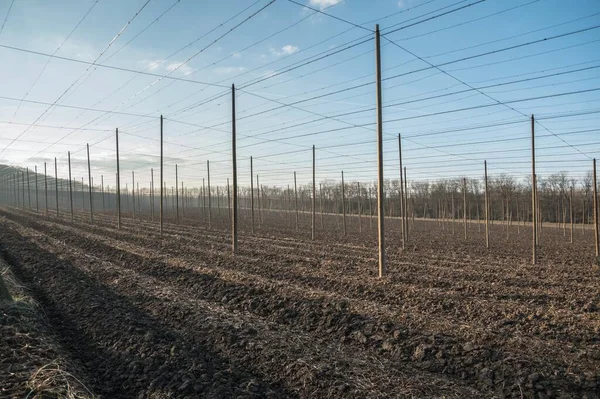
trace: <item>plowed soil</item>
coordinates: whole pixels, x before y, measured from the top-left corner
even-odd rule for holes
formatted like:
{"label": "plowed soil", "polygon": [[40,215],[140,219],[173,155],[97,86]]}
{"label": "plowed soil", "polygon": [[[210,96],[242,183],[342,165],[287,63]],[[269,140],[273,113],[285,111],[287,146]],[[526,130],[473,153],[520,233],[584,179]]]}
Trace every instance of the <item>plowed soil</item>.
{"label": "plowed soil", "polygon": [[356,217],[349,223],[348,236],[342,234],[338,217],[327,216],[311,242],[308,215],[304,215],[297,231],[289,214],[265,214],[265,222],[251,236],[247,217],[242,222],[238,255],[233,258],[225,216],[213,218],[211,229],[200,219],[186,218],[183,224],[166,223],[162,239],[156,222],[125,219],[119,231],[113,216],[96,215],[93,227],[85,214],[77,214],[73,224],[69,215],[45,216],[28,211],[0,208],[0,241],[4,257],[44,310],[58,345],[81,369],[77,372],[96,396],[108,398],[255,397],[373,398],[378,397],[511,397],[544,398],[549,397],[600,398],[600,273],[594,264],[592,231],[576,229],[574,243],[569,243],[569,230],[544,227],[537,266],[531,264],[531,228],[492,225],[490,249],[486,249],[481,226],[468,224],[469,239],[464,239],[461,223],[443,228],[434,221],[415,221],[406,249],[401,251],[397,221],[390,222],[387,243],[389,277],[377,279],[376,237],[367,217],[362,219],[362,234]]}

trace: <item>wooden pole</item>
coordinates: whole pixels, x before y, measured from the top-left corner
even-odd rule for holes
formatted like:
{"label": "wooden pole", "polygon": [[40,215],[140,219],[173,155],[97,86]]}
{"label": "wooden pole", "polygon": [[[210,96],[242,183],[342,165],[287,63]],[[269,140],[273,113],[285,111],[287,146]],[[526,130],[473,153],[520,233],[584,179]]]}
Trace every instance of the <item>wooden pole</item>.
{"label": "wooden pole", "polygon": [[571,187],[570,190],[570,198],[569,202],[570,210],[570,243],[573,243],[573,236],[574,228],[573,215],[574,217],[573,210],[573,187]]}
{"label": "wooden pole", "polygon": [[207,179],[208,199],[208,228],[211,229],[212,227],[212,212],[211,193],[210,172],[210,164],[208,159],[207,162]]}
{"label": "wooden pole", "polygon": [[403,201],[404,207],[404,215],[405,231],[404,229],[405,237],[405,242],[408,242],[409,238],[409,234],[408,211],[408,199],[407,178],[407,171],[405,166],[403,167],[404,171],[404,197]]}
{"label": "wooden pole", "polygon": [[151,168],[151,173],[150,192],[150,201],[151,207],[150,205],[151,211],[151,220],[153,223],[154,219],[154,208],[155,204],[154,197],[154,185],[153,168]]}
{"label": "wooden pole", "polygon": [[105,193],[103,179],[103,175],[101,175],[101,187],[102,201],[102,205],[103,209],[102,210],[104,214],[106,212],[105,201]]}
{"label": "wooden pole", "polygon": [[291,193],[289,183],[287,186],[287,198],[288,196],[287,205],[287,214],[288,226],[291,226]]}
{"label": "wooden pole", "polygon": [[597,175],[596,164],[596,160],[594,157],[593,162],[593,211],[594,223],[595,245],[595,256],[598,257],[600,256],[600,243],[598,226],[599,222],[598,207],[597,184]]}
{"label": "wooden pole", "polygon": [[467,189],[466,178],[463,178],[463,211],[464,231],[464,238],[466,241],[467,237]]}
{"label": "wooden pole", "polygon": [[485,234],[486,248],[489,248],[489,194],[488,183],[487,166],[487,162],[488,161],[484,160],[484,168],[485,190]]}
{"label": "wooden pole", "polygon": [[33,209],[32,208],[31,202],[30,187],[29,173],[29,169],[27,167],[26,172],[27,188],[28,202],[29,210]]}
{"label": "wooden pole", "polygon": [[202,181],[202,198],[203,218],[203,222],[205,223],[207,222],[206,211],[206,193],[205,182],[205,178],[203,178]]}
{"label": "wooden pole", "polygon": [[164,179],[163,181],[164,176],[163,172],[164,168],[163,163],[163,117],[161,114],[160,119],[160,235],[162,238],[163,230],[163,211]]}
{"label": "wooden pole", "polygon": [[533,225],[532,234],[532,264],[536,265],[537,253],[536,255],[537,245],[537,212],[536,214],[537,207],[536,200],[537,192],[537,187],[535,167],[535,122],[534,115],[531,115],[531,152],[532,160],[531,158],[532,170],[532,227]]}
{"label": "wooden pole", "polygon": [[59,215],[59,199],[58,184],[57,165],[57,159],[55,156],[55,185],[56,205],[56,212],[57,218]]}
{"label": "wooden pole", "polygon": [[369,216],[369,225],[371,233],[373,229],[372,219],[373,220],[372,202],[371,200],[372,192],[371,194],[371,189],[369,186],[368,193],[368,198]]}
{"label": "wooden pole", "polygon": [[299,228],[299,215],[298,204],[297,185],[296,173],[294,170],[294,185],[295,203],[296,223],[296,230],[300,229]]}
{"label": "wooden pole", "polygon": [[47,217],[48,213],[48,193],[47,174],[47,165],[45,161],[44,163],[44,175],[45,195],[45,214]]}
{"label": "wooden pole", "polygon": [[91,168],[90,157],[89,148],[89,144],[86,144],[87,152],[88,170],[89,190],[90,211],[90,221],[92,225],[94,223],[93,216],[92,194],[92,187]]}
{"label": "wooden pole", "polygon": [[261,191],[261,187],[259,181],[259,176],[257,173],[256,177],[257,185],[257,191],[258,211],[258,216],[259,214],[258,221],[259,228],[262,224],[262,210]]}
{"label": "wooden pole", "polygon": [[134,171],[132,171],[132,188],[131,192],[132,200],[132,206],[133,218],[135,221],[136,216],[136,212],[135,195],[135,178]]}
{"label": "wooden pole", "polygon": [[320,213],[321,229],[324,230],[324,207],[322,189],[322,185],[320,182],[319,186],[320,206]]}
{"label": "wooden pole", "polygon": [[26,193],[25,186],[26,179],[25,176],[25,172],[21,172],[22,191],[22,208],[24,211],[25,207],[25,191]]}
{"label": "wooden pole", "polygon": [[316,216],[316,173],[315,150],[315,144],[312,147],[312,240],[315,240]]}
{"label": "wooden pole", "polygon": [[73,223],[74,219],[73,201],[72,184],[71,167],[70,150],[68,153],[68,157],[69,177],[69,184],[70,200],[70,204],[71,220]]}
{"label": "wooden pole", "polygon": [[405,215],[404,206],[405,208],[404,199],[404,183],[403,174],[402,159],[401,140],[401,136],[402,135],[398,134],[399,161],[400,179],[400,205],[401,227],[401,237],[402,249],[405,249],[405,235],[406,237],[405,228],[406,230],[405,221]]}
{"label": "wooden pole", "polygon": [[250,192],[251,214],[251,233],[254,234],[255,232],[255,227],[254,206],[254,196],[253,175],[253,159],[251,155],[250,160],[250,166],[251,188]]}
{"label": "wooden pole", "polygon": [[178,166],[176,163],[176,167],[175,186],[175,201],[176,207],[175,205],[176,211],[176,224],[179,224],[179,195],[178,176]]}
{"label": "wooden pole", "polygon": [[[117,215],[118,227],[119,231],[121,228],[121,202],[120,179],[119,147],[118,132],[118,127],[116,130],[116,160],[117,165],[116,184],[116,191],[117,189],[116,195]],[[161,118],[161,126],[162,124],[162,116]],[[162,143],[162,138],[161,141]]]}
{"label": "wooden pole", "polygon": [[38,192],[38,182],[37,165],[34,166],[35,184],[35,194],[36,208],[36,212],[39,213],[39,209]]}
{"label": "wooden pole", "polygon": [[231,210],[230,193],[229,178],[227,178],[227,194],[228,212],[228,217],[230,220],[231,222]]}
{"label": "wooden pole", "polygon": [[384,219],[385,214],[383,194],[384,196],[383,153],[383,145],[382,130],[383,126],[382,113],[381,71],[380,38],[379,26],[378,23],[375,27],[376,77],[376,93],[377,115],[377,149],[378,171],[378,248],[379,278],[384,277],[386,273]]}
{"label": "wooden pole", "polygon": [[362,233],[362,206],[360,184],[360,182],[357,182],[358,200],[358,208],[359,228],[359,232]]}
{"label": "wooden pole", "polygon": [[341,186],[342,192],[342,201],[343,221],[343,228],[344,236],[348,235],[347,234],[346,214],[345,194],[345,190],[344,175],[343,171],[341,171],[342,179],[342,188]]}
{"label": "wooden pole", "polygon": [[233,166],[232,175],[233,190],[232,197],[232,212],[233,216],[232,221],[232,250],[234,255],[237,254],[238,246],[238,223],[237,219],[238,215],[237,204],[237,167],[236,144],[236,130],[235,107],[235,87],[232,83],[232,162]]}
{"label": "wooden pole", "polygon": [[455,210],[454,191],[454,187],[453,190],[451,194],[451,199],[452,205],[451,203],[452,221],[452,235],[456,234],[455,233]]}

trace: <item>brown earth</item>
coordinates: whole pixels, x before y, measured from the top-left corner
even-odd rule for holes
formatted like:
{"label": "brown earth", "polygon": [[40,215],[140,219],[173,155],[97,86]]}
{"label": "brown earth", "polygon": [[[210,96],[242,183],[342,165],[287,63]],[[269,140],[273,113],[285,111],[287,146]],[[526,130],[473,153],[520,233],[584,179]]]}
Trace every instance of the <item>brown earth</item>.
{"label": "brown earth", "polygon": [[310,216],[302,213],[297,231],[293,214],[264,213],[264,222],[251,236],[247,211],[242,211],[239,254],[233,258],[225,213],[213,216],[211,230],[201,218],[186,216],[184,225],[165,224],[162,240],[156,222],[125,219],[119,231],[113,216],[96,215],[93,227],[85,214],[77,214],[73,224],[69,215],[47,217],[20,210],[2,208],[0,242],[4,256],[47,314],[48,324],[65,354],[81,367],[78,371],[96,395],[108,398],[153,397],[510,397],[600,397],[600,274],[594,265],[592,231],[576,229],[574,244],[569,243],[569,229],[543,228],[537,266],[531,265],[531,228],[493,224],[490,249],[486,249],[481,226],[470,224],[466,241],[460,222],[442,227],[434,221],[415,221],[406,250],[399,249],[398,220],[388,222],[387,246],[389,277],[377,279],[376,237],[368,218],[362,218],[362,234],[356,218],[348,218],[348,236],[342,235],[340,217],[326,214],[322,225],[318,216],[317,241],[310,241]]}

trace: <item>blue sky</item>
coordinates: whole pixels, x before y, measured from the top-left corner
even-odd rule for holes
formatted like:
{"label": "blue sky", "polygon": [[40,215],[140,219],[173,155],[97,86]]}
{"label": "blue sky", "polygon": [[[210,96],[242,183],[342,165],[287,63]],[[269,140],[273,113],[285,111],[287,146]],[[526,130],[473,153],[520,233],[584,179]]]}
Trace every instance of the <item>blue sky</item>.
{"label": "blue sky", "polygon": [[[317,145],[317,179],[338,179],[342,169],[347,180],[372,181],[376,176],[375,137],[374,24],[381,24],[383,77],[385,177],[396,178],[398,174],[397,133],[404,135],[403,150],[410,180],[433,180],[449,177],[481,178],[484,158],[488,160],[490,174],[509,173],[521,178],[530,172],[529,114],[538,116],[537,165],[540,176],[565,170],[575,177],[582,176],[591,166],[591,158],[600,156],[599,111],[600,91],[581,91],[600,88],[600,28],[600,5],[599,1],[515,0],[460,1],[456,0],[296,0],[301,3],[356,24],[364,24],[362,29],[284,0],[199,2],[191,0],[69,1],[1,0],[0,74],[3,78],[0,94],[0,163],[33,168],[58,157],[60,175],[66,176],[67,150],[73,153],[73,177],[86,176],[85,145],[90,142],[93,175],[114,186],[115,162],[114,128],[119,127],[123,182],[129,181],[133,169],[144,186],[150,179],[150,168],[158,169],[159,114],[165,115],[165,180],[173,185],[175,162],[186,185],[197,186],[206,175],[206,160],[211,160],[211,182],[222,185],[231,174],[230,152],[231,100],[227,86],[237,84],[238,167],[242,184],[249,179],[249,156],[255,157],[254,168],[265,185],[291,184],[296,170],[301,184],[310,181],[312,144]],[[70,60],[50,58],[30,52],[53,54]],[[305,62],[325,53],[330,55],[310,63]],[[195,82],[177,81],[169,77],[181,77]],[[458,91],[463,93],[422,100]],[[141,71],[158,75],[150,76],[134,73]]]}

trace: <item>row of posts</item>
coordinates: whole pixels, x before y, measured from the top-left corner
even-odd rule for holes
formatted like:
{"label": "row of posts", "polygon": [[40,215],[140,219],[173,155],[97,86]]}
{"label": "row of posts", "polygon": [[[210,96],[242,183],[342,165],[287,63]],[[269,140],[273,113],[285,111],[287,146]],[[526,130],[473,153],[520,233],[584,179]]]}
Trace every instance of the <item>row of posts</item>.
{"label": "row of posts", "polygon": [[[378,272],[380,278],[387,274],[385,248],[385,218],[383,159],[383,136],[381,72],[380,39],[379,25],[375,26],[376,85],[377,125],[376,129],[377,147],[377,208],[378,254]],[[233,255],[238,253],[238,190],[236,134],[235,84],[231,86],[232,113],[232,181],[233,189],[230,197],[229,183],[227,189],[231,223],[231,242]],[[537,190],[535,166],[535,121],[532,114],[531,120],[532,176],[532,256],[532,263],[535,264],[537,260],[538,233]],[[409,235],[407,205],[407,184],[406,169],[402,163],[402,147],[400,134],[398,135],[400,188],[401,230],[402,248],[405,248]],[[159,211],[160,235],[163,235],[164,204],[163,199],[165,195],[163,155],[163,116],[160,115],[160,207]],[[119,152],[119,132],[116,128],[116,203],[118,228],[121,229],[121,198]],[[316,209],[315,147],[312,146],[312,183],[311,238],[315,240]],[[594,205],[595,253],[599,257],[599,249],[596,168],[596,162],[594,158],[593,163],[593,191]],[[485,186],[485,235],[486,247],[489,247],[489,207],[487,173],[487,162],[484,160]],[[90,222],[94,223],[92,204],[92,182],[89,151],[89,144],[87,147],[89,192],[90,200]],[[74,219],[72,182],[69,151],[68,155],[69,167],[69,186],[71,219]],[[296,217],[296,228],[298,228],[298,213],[296,175],[294,171],[294,182]],[[252,231],[254,234],[254,194],[251,195],[251,205]],[[210,183],[210,165],[207,160],[209,196],[209,209],[211,208]],[[250,162],[251,192],[254,192],[252,157]],[[58,201],[58,178],[56,178],[56,213],[59,214]],[[176,201],[179,205],[178,192],[178,174],[176,165]],[[466,209],[466,180],[463,178],[464,194],[464,209]],[[464,233],[466,239],[467,231],[467,218],[464,211]],[[345,201],[344,175],[342,171],[342,197]],[[343,206],[344,233],[346,233],[345,206]],[[133,191],[135,196],[135,175],[132,171]],[[46,164],[44,165],[46,193],[47,193]],[[153,196],[154,179],[152,171],[151,191]],[[177,204],[176,220],[179,221],[179,209]],[[37,188],[36,178],[36,207],[38,207]],[[57,168],[55,159],[55,174],[57,177]],[[154,210],[154,201],[152,201],[152,213]],[[209,226],[211,216],[209,211]]]}

